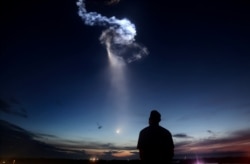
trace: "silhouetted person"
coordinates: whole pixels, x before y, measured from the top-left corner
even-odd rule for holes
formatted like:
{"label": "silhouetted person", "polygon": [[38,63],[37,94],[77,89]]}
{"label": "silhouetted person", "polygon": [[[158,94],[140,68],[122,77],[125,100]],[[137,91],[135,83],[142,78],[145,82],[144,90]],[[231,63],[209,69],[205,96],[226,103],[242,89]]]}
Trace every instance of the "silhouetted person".
{"label": "silhouetted person", "polygon": [[166,164],[171,163],[171,161],[174,155],[174,145],[171,133],[166,129],[160,126],[159,123],[161,120],[161,115],[158,111],[154,110],[152,110],[150,114],[149,121],[149,126],[141,130],[139,136],[137,147],[137,149],[139,149],[140,158],[142,162],[142,163],[149,164],[158,164],[162,163]]}

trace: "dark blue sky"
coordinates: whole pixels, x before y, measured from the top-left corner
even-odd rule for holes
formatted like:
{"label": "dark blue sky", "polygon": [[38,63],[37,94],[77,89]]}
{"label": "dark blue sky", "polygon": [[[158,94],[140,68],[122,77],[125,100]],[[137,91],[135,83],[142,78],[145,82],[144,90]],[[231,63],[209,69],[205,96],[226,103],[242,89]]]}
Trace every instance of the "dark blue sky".
{"label": "dark blue sky", "polygon": [[150,54],[140,60],[124,66],[122,81],[114,82],[112,70],[110,66],[105,47],[99,42],[99,38],[105,27],[93,27],[85,25],[78,15],[78,10],[75,1],[67,0],[41,1],[27,1],[5,0],[1,6],[1,44],[0,67],[0,119],[6,121],[1,123],[19,127],[30,135],[22,135],[32,138],[32,142],[42,142],[38,145],[48,144],[53,152],[59,149],[70,150],[77,155],[82,151],[84,158],[95,156],[109,159],[119,157],[138,158],[136,148],[138,135],[140,130],[147,125],[147,121],[150,110],[155,109],[159,110],[162,115],[161,125],[169,129],[173,134],[177,154],[216,153],[234,152],[250,154],[248,149],[250,132],[250,52],[249,45],[250,41],[249,4],[245,1],[226,2],[174,1],[143,1],[121,0],[118,4],[109,6],[87,0],[86,6],[89,11],[95,11],[109,17],[114,16],[120,19],[126,18],[135,24],[137,32],[136,41],[148,48]]}

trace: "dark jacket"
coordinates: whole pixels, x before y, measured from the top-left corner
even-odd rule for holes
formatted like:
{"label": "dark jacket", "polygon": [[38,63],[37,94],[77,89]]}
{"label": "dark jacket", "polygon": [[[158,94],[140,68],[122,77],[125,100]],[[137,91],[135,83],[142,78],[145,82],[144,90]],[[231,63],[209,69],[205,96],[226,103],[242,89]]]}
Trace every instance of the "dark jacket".
{"label": "dark jacket", "polygon": [[137,150],[138,148],[140,153],[140,157],[142,161],[152,161],[156,162],[157,161],[164,161],[168,162],[171,161],[174,155],[174,145],[171,133],[166,129],[158,125],[151,125],[141,130],[138,141],[137,148]]}

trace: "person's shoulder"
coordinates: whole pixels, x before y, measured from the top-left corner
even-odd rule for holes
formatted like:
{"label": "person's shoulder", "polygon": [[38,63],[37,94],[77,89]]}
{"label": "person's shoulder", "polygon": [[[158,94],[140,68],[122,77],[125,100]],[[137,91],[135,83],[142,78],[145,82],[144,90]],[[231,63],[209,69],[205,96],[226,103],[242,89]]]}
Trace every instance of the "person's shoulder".
{"label": "person's shoulder", "polygon": [[145,127],[140,131],[144,131],[150,128],[149,126]]}
{"label": "person's shoulder", "polygon": [[158,126],[159,128],[167,131],[169,130],[165,128],[166,127]]}
{"label": "person's shoulder", "polygon": [[149,126],[148,126],[144,128],[139,132],[141,133],[145,132],[149,130]]}
{"label": "person's shoulder", "polygon": [[167,129],[161,126],[159,126],[160,129],[166,133],[171,134],[171,132]]}

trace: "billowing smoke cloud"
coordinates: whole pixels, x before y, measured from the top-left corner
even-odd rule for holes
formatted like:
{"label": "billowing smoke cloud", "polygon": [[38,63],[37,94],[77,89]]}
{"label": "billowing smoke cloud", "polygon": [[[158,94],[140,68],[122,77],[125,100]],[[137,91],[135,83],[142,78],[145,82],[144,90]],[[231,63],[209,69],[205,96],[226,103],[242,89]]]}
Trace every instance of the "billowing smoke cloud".
{"label": "billowing smoke cloud", "polygon": [[132,62],[138,60],[147,55],[148,55],[148,51],[147,48],[135,42],[136,30],[135,25],[131,23],[128,19],[124,18],[125,19],[118,19],[114,16],[109,18],[100,14],[96,12],[87,12],[84,0],[80,0],[76,3],[79,9],[78,13],[79,15],[85,23],[86,25],[95,26],[102,26],[107,27],[107,29],[103,31],[101,36],[100,39],[101,43],[105,45],[108,53],[109,58],[111,58],[112,62],[114,62],[117,64],[131,63]]}

